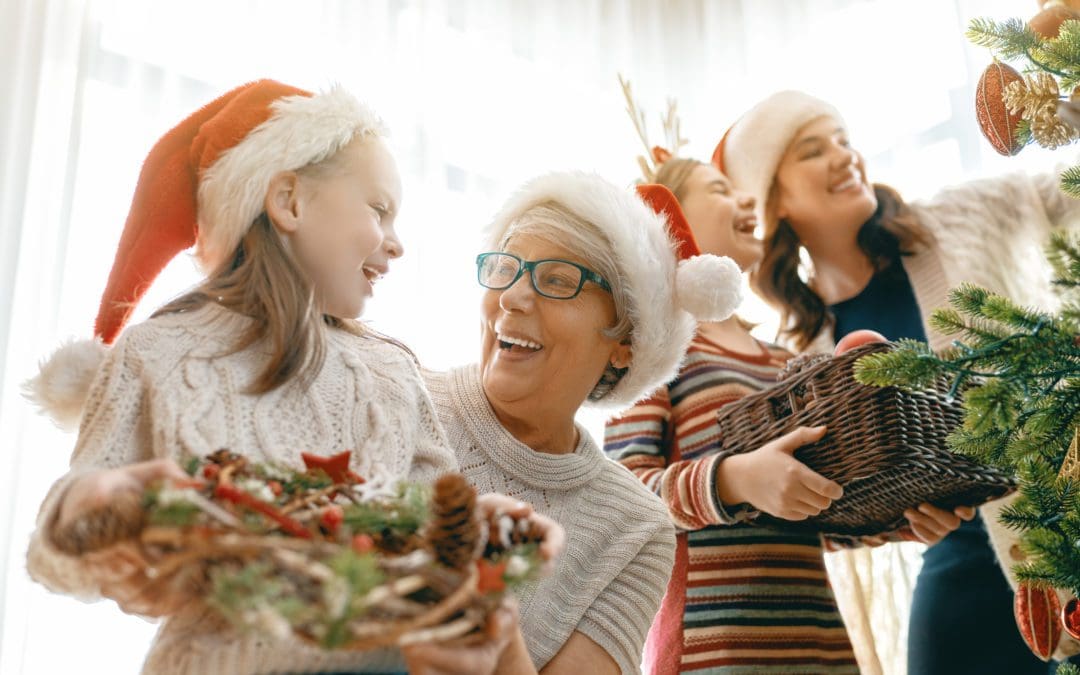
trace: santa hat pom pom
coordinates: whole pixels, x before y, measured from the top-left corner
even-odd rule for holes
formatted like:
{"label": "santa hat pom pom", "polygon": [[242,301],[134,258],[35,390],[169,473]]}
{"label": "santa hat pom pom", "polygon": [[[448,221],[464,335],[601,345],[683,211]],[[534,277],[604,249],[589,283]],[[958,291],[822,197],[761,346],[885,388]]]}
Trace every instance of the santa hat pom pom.
{"label": "santa hat pom pom", "polygon": [[107,347],[99,340],[81,340],[68,343],[62,346],[41,364],[38,375],[24,383],[24,395],[64,430],[74,430],[80,422],[90,386],[105,356]]}
{"label": "santa hat pom pom", "polygon": [[676,275],[677,296],[680,307],[702,322],[724,320],[735,312],[742,300],[741,272],[736,263],[729,258],[712,255],[698,255],[679,262]]}

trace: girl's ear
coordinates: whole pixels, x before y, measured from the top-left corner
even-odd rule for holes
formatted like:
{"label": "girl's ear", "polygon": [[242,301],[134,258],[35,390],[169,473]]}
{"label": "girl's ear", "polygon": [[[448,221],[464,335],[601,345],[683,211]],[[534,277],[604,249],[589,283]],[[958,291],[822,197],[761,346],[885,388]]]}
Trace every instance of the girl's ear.
{"label": "girl's ear", "polygon": [[279,173],[272,177],[265,199],[264,208],[270,221],[276,230],[282,234],[293,234],[299,229],[302,219],[302,214],[300,188],[300,177],[293,170]]}

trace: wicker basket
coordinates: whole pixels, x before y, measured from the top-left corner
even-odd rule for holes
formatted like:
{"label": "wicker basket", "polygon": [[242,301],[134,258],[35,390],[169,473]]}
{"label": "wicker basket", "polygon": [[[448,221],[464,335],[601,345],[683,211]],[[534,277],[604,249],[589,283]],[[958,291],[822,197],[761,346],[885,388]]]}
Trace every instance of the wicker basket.
{"label": "wicker basket", "polygon": [[948,383],[943,378],[934,389],[913,392],[893,387],[870,387],[854,380],[851,367],[861,356],[894,348],[890,343],[871,343],[834,357],[805,357],[792,361],[776,386],[722,407],[718,413],[723,452],[745,453],[799,426],[828,426],[825,437],[796,451],[795,457],[820,474],[844,486],[844,495],[821,514],[803,521],[788,521],[761,515],[761,519],[781,528],[853,536],[876,535],[895,531],[907,523],[903,511],[926,501],[948,510],[961,505],[978,505],[1009,493],[1016,487],[1012,478],[996,468],[982,465],[948,450],[945,438],[964,421],[960,398],[948,396]]}

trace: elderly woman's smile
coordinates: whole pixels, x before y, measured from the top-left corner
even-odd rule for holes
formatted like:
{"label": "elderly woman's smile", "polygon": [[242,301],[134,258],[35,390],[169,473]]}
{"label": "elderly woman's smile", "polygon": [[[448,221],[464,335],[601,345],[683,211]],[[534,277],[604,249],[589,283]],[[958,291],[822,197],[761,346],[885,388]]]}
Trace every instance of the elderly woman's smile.
{"label": "elderly woman's smile", "polygon": [[545,391],[545,401],[551,401],[551,392],[563,392],[554,398],[566,402],[566,406],[576,408],[598,383],[609,363],[624,360],[618,354],[629,350],[604,332],[616,322],[615,305],[610,292],[601,286],[600,276],[590,277],[591,262],[565,248],[549,242],[543,235],[530,233],[513,236],[501,252],[494,252],[480,263],[481,280],[488,288],[482,301],[483,331],[482,376],[485,390],[496,407],[514,402],[525,403]]}
{"label": "elderly woman's smile", "polygon": [[530,338],[512,334],[510,331],[502,330],[496,327],[496,336],[499,342],[500,349],[508,352],[512,355],[517,354],[523,354],[527,355],[543,349],[543,345],[537,341]]}

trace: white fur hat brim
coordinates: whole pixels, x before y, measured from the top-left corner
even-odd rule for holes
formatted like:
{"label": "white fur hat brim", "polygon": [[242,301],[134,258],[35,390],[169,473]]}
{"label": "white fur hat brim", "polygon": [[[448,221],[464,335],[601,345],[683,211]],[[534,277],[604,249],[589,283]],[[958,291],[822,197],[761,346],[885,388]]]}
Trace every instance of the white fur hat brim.
{"label": "white fur hat brim", "polygon": [[[701,256],[682,271],[677,264],[675,243],[667,231],[665,216],[655,212],[635,192],[618,188],[597,175],[577,172],[547,174],[531,180],[511,197],[494,219],[486,234],[488,250],[498,250],[503,245],[508,229],[532,207],[549,202],[557,203],[600,229],[611,245],[618,269],[618,278],[607,280],[614,286],[622,284],[626,291],[632,353],[628,371],[607,394],[586,405],[612,411],[624,409],[673,379],[695,332],[698,320],[719,320],[733,313],[740,300],[740,274],[734,262],[714,256]],[[697,291],[702,287],[709,288],[704,295]],[[699,312],[697,319],[690,310]]]}
{"label": "white fur hat brim", "polygon": [[[204,272],[210,273],[232,258],[242,238],[263,209],[270,181],[276,173],[297,169],[326,160],[360,136],[384,136],[387,130],[375,112],[339,85],[317,95],[270,80],[261,80],[233,89],[180,122],[154,145],[144,165],[107,287],[102,297],[94,333],[108,345],[116,339],[143,293],[170,258],[196,241],[196,258]],[[105,351],[101,341],[66,344],[41,364],[39,375],[25,385],[26,395],[61,427],[70,428],[78,423],[91,382]]]}
{"label": "white fur hat brim", "polygon": [[341,86],[334,86],[327,91],[310,96],[301,95],[285,96],[271,103],[272,113],[268,119],[249,132],[234,146],[224,151],[199,177],[197,202],[199,229],[195,257],[203,271],[209,273],[233,254],[247,230],[264,208],[264,200],[272,177],[279,172],[295,170],[327,159],[360,136],[386,136],[386,128],[377,113]]}
{"label": "white fur hat brim", "polygon": [[787,149],[798,133],[807,123],[824,116],[832,116],[842,124],[843,118],[835,107],[822,100],[800,91],[788,90],[775,93],[755,105],[731,126],[720,142],[713,157],[714,163],[739,189],[752,194],[760,208],[764,206],[778,167]]}

